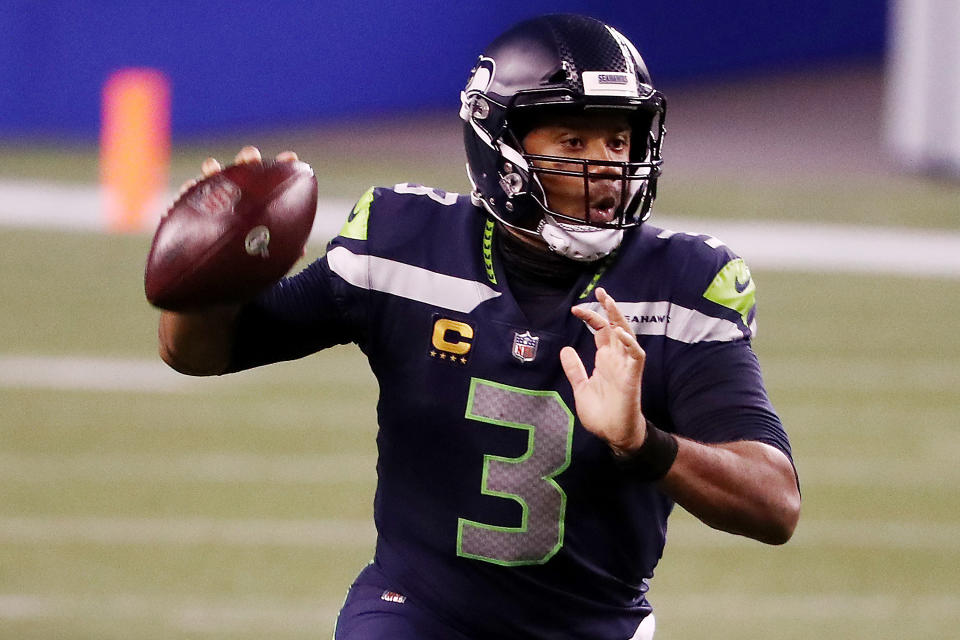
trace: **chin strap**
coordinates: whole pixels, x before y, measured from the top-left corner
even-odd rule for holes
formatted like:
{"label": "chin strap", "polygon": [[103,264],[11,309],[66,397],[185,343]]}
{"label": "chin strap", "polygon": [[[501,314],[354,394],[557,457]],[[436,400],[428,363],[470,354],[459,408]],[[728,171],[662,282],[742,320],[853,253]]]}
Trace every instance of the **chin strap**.
{"label": "chin strap", "polygon": [[624,232],[623,229],[615,229],[599,228],[587,225],[562,224],[547,213],[541,221],[537,230],[539,234],[547,244],[550,250],[569,259],[582,262],[593,262],[609,255],[620,246]]}

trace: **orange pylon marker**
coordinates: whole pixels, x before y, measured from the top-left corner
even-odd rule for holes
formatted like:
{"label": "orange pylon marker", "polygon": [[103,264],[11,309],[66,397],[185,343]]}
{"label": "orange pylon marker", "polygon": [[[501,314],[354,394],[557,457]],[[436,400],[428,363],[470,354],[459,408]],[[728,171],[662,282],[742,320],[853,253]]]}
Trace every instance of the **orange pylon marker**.
{"label": "orange pylon marker", "polygon": [[144,230],[154,209],[158,207],[167,186],[170,152],[170,83],[162,72],[151,69],[130,68],[113,72],[104,86],[102,97],[101,162],[101,181],[104,193],[108,229],[117,232],[128,232]]}

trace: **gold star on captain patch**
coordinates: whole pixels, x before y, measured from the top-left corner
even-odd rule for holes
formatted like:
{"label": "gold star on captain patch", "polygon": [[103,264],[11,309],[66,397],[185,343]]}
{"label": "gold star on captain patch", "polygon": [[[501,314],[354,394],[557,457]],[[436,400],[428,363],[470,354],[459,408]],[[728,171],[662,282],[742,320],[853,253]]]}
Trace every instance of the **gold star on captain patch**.
{"label": "gold star on captain patch", "polygon": [[431,357],[436,357],[437,353],[436,351],[432,350],[429,353]]}
{"label": "gold star on captain patch", "polygon": [[462,357],[461,356],[460,361],[462,364],[466,364],[467,362],[467,361],[466,357]]}
{"label": "gold star on captain patch", "polygon": [[443,353],[440,354],[440,359],[443,360],[444,360],[447,358],[447,354]]}

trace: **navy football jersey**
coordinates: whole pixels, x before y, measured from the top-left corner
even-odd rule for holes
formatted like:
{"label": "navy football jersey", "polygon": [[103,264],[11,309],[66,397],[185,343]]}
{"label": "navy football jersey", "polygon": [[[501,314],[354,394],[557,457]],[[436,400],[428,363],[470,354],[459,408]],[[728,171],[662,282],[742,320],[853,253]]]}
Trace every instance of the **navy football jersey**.
{"label": "navy football jersey", "polygon": [[671,232],[648,225],[628,230],[617,253],[583,276],[549,320],[533,326],[513,296],[496,249],[493,223],[466,197],[414,185],[398,185],[393,189],[371,189],[361,198],[323,258],[269,290],[241,312],[232,370],[305,355],[333,344],[356,342],[366,355],[379,384],[378,481],[374,511],[378,533],[375,563],[396,589],[453,626],[478,637],[627,639],[651,609],[645,594],[664,545],[672,501],[653,484],[637,481],[615,464],[608,445],[582,428],[576,416],[572,391],[558,360],[561,347],[574,346],[590,372],[596,350],[591,330],[568,311],[574,304],[600,309],[593,292],[602,285],[618,303],[648,356],[641,386],[644,415],[662,429],[706,443],[751,439],[768,443],[791,455],[787,437],[768,399],[750,342],[755,326],[755,284],[745,263],[714,237]]}

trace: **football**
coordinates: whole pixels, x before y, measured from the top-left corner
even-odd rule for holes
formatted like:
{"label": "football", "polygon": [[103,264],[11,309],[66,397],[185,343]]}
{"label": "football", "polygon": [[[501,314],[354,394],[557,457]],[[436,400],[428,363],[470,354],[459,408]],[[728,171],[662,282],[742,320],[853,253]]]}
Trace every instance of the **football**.
{"label": "football", "polygon": [[302,255],[316,213],[318,190],[313,169],[303,161],[269,163],[255,162],[232,165],[192,186],[177,199],[160,222],[154,236],[146,264],[144,280],[146,299],[155,306],[166,310],[185,311],[215,304],[244,302],[285,275]]}

